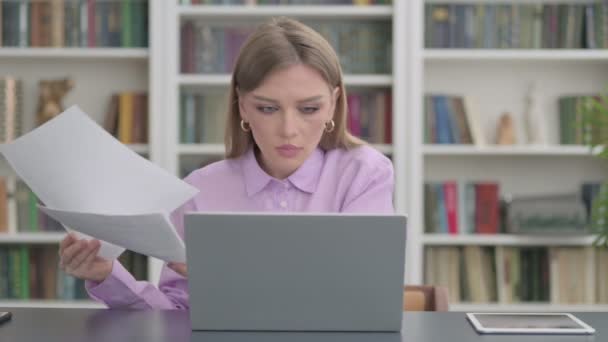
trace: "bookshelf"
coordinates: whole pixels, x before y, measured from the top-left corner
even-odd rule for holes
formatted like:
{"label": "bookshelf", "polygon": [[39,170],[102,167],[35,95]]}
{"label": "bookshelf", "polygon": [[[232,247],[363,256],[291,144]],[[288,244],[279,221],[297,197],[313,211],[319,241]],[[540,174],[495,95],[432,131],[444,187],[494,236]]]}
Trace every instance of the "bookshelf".
{"label": "bookshelf", "polygon": [[[180,73],[180,27],[184,22],[194,20],[203,20],[207,23],[232,22],[258,23],[278,15],[290,16],[303,21],[364,24],[369,21],[384,21],[389,25],[393,36],[390,42],[393,48],[389,59],[403,63],[392,63],[391,73],[351,73],[345,70],[345,83],[349,91],[364,89],[380,90],[385,89],[391,90],[393,94],[405,94],[408,86],[407,70],[409,70],[406,61],[410,52],[409,46],[411,37],[407,34],[408,26],[408,11],[415,6],[408,1],[394,1],[393,5],[375,5],[367,6],[345,5],[271,5],[255,6],[233,5],[182,5],[180,0],[164,4],[167,15],[166,31],[173,45],[168,50],[167,84],[166,113],[179,113],[181,94],[190,92],[227,89],[231,77],[226,73]],[[396,172],[396,180],[395,205],[398,212],[405,213],[408,202],[408,189],[414,186],[410,163],[408,159],[408,135],[402,133],[409,120],[408,116],[400,114],[408,113],[406,96],[392,96],[392,144],[374,144],[375,148],[392,157]],[[166,128],[165,167],[174,174],[181,174],[184,164],[195,164],[200,160],[221,156],[225,150],[222,143],[204,143],[188,144],[180,143],[179,134],[180,121],[178,115],[168,115],[164,124]],[[408,269],[416,268],[416,236],[411,234],[408,241]],[[416,225],[417,218],[410,219],[410,225]],[[408,274],[410,282],[416,280]]]}
{"label": "bookshelf", "polygon": [[[130,44],[121,32],[120,43],[113,28],[102,23],[117,10],[124,14],[123,2],[118,0],[95,3],[97,7],[90,13],[86,2],[63,2],[23,1],[3,2],[0,6],[10,6],[10,10],[19,12],[19,47],[0,40],[0,77],[12,76],[22,81],[23,116],[22,123],[24,133],[34,128],[39,89],[38,81],[42,79],[56,79],[68,77],[75,81],[75,86],[63,100],[64,108],[77,104],[97,122],[103,124],[112,94],[127,91],[144,91],[149,93],[148,118],[149,143],[127,145],[135,152],[160,164],[159,101],[162,84],[158,80],[159,61],[158,54],[157,30],[152,23],[159,14],[157,1],[150,1],[146,11],[144,5],[148,0],[137,0],[130,3],[131,16],[136,16],[139,20],[148,16],[150,24],[148,28],[150,48],[142,46],[142,31],[131,31]],[[14,248],[56,248],[66,232],[25,232],[18,222],[15,199],[11,197],[8,201],[9,220],[8,231],[0,234],[0,248],[8,250]],[[104,306],[90,300],[82,299],[33,299],[14,299],[0,298],[0,306],[19,307],[56,307],[95,308]],[[68,27],[71,19],[58,20],[58,11],[63,6],[82,6],[77,10],[80,19],[94,12],[103,25],[96,27],[102,29],[91,35],[90,27],[78,26]],[[51,6],[49,28],[33,28],[34,14],[32,8],[32,6]],[[0,175],[8,177],[9,183],[15,180],[15,175],[4,158],[0,162]],[[50,37],[51,41],[41,42],[41,37],[34,37],[38,31],[42,36],[47,29],[51,32],[64,32],[63,38]],[[154,281],[153,261],[150,257],[146,266],[150,279]],[[84,42],[71,40],[69,33],[87,37]],[[130,24],[134,27],[139,24],[122,20],[118,24],[120,28]],[[16,24],[5,17],[4,25]],[[2,37],[6,38],[6,25]],[[35,43],[33,39],[38,39],[40,44]],[[144,29],[142,25],[136,30]]]}
{"label": "bookshelf", "polygon": [[[586,247],[592,243],[594,236],[559,236],[467,235],[425,234],[423,183],[448,181],[498,181],[501,192],[518,195],[575,191],[582,181],[604,180],[607,169],[605,163],[593,157],[594,152],[583,146],[559,145],[558,111],[557,98],[562,95],[595,93],[605,88],[608,80],[608,52],[604,49],[499,49],[425,48],[424,31],[426,4],[491,4],[492,0],[395,0],[392,5],[359,6],[355,5],[263,5],[183,5],[176,1],[149,1],[149,48],[32,48],[0,47],[0,75],[14,74],[24,80],[26,127],[33,127],[38,79],[70,76],[76,81],[76,88],[69,93],[63,104],[77,103],[100,123],[104,117],[109,94],[124,89],[141,89],[149,92],[149,144],[129,146],[179,177],[185,166],[196,167],[203,161],[222,157],[225,148],[220,142],[184,143],[180,142],[180,95],[187,93],[221,92],[226,89],[230,79],[228,73],[181,73],[180,29],[183,22],[201,20],[211,24],[255,24],[277,15],[291,16],[305,21],[349,23],[384,22],[390,26],[392,51],[390,73],[344,73],[348,90],[392,90],[392,143],[372,145],[392,158],[395,169],[395,206],[398,213],[408,214],[408,229],[405,284],[425,283],[425,248],[430,247]],[[425,144],[423,131],[424,115],[424,96],[433,93],[465,95],[476,98],[483,134],[488,142],[486,146],[455,144]],[[542,145],[529,145],[522,142],[512,146],[492,145],[498,116],[506,110],[514,114],[517,137],[522,137],[521,113],[524,109],[525,90],[533,80],[538,86],[538,107],[547,129],[547,142]],[[586,311],[607,310],[607,305],[536,303],[464,303],[452,305],[453,310],[508,311]],[[0,236],[0,244],[57,244],[63,233],[18,233],[14,226],[10,233]],[[90,302],[68,301],[35,301],[17,302],[0,300],[0,305],[67,306],[73,307],[95,305]],[[511,0],[504,4],[562,3],[583,4],[591,0]],[[158,282],[162,263],[150,257],[148,271],[150,281]],[[6,174],[5,162],[0,170]]]}
{"label": "bookshelf", "polygon": [[[440,48],[430,45],[425,38],[424,30],[429,28],[425,7],[443,5],[451,11],[457,6],[468,5],[474,7],[516,5],[520,14],[523,7],[531,5],[585,5],[597,2],[591,1],[514,0],[497,3],[487,0],[460,1],[456,0],[416,0],[415,11],[411,18],[415,22],[410,33],[418,43],[412,46],[414,59],[409,66],[422,71],[414,74],[413,101],[410,105],[416,125],[408,127],[409,134],[418,134],[425,122],[424,96],[430,94],[443,94],[475,97],[477,106],[476,110],[486,142],[485,146],[458,144],[426,144],[423,134],[414,138],[414,159],[423,182],[470,181],[498,182],[501,195],[520,196],[579,192],[582,182],[606,180],[607,164],[593,157],[596,152],[585,146],[560,144],[558,97],[567,95],[596,94],[605,89],[608,82],[608,54],[606,49],[571,48],[464,48],[457,46]],[[425,233],[424,205],[425,193],[424,189],[417,188],[410,192],[414,205],[409,206],[410,214],[422,216],[421,224],[410,228],[409,236],[416,235],[420,246],[417,250],[418,267],[408,272],[414,272],[413,278],[424,283],[426,267],[440,252],[430,256],[424,253],[428,248],[463,249],[473,245],[489,249],[499,261],[490,261],[496,269],[496,282],[504,281],[499,274],[505,271],[500,262],[505,249],[528,249],[537,247],[548,250],[572,247],[589,250],[596,236],[590,235],[524,235],[498,234],[468,234],[461,232],[454,234]],[[451,305],[451,310],[464,311],[605,311],[607,304],[597,302],[573,303],[556,302],[552,293],[547,301],[509,301],[496,284],[498,299],[481,302],[462,301]],[[525,141],[524,117],[526,92],[532,82],[537,84],[536,106],[547,136],[544,144],[530,144]],[[502,146],[494,144],[498,119],[503,112],[510,112],[514,117],[516,137],[520,140],[514,145]],[[569,290],[589,292],[588,287],[582,285]],[[584,268],[589,268],[589,259],[585,259]],[[596,269],[584,275],[593,277]]]}

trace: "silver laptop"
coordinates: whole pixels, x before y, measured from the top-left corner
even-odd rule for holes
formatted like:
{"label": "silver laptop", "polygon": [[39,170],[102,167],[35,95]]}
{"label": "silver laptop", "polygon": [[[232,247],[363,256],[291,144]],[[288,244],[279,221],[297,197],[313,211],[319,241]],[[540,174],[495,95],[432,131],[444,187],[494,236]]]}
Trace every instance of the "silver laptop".
{"label": "silver laptop", "polygon": [[398,215],[299,214],[295,215],[273,214],[220,214],[190,213],[185,216],[185,239],[187,250],[191,326],[193,330],[330,331],[399,331],[401,327],[405,255],[406,217]]}

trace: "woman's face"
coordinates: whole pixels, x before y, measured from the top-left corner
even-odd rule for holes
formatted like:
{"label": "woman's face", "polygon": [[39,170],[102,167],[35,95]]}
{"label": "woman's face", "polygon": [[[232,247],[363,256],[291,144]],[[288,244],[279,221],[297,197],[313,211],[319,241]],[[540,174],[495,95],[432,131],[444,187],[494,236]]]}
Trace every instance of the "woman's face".
{"label": "woman's face", "polygon": [[332,120],[338,95],[339,88],[331,89],[319,73],[312,68],[302,64],[298,64],[273,72],[266,77],[259,87],[245,94],[239,94],[239,107],[242,119],[249,124],[255,141],[261,152],[259,161],[265,171],[272,176],[279,179],[284,179],[300,167],[318,145],[325,131],[326,123]]}

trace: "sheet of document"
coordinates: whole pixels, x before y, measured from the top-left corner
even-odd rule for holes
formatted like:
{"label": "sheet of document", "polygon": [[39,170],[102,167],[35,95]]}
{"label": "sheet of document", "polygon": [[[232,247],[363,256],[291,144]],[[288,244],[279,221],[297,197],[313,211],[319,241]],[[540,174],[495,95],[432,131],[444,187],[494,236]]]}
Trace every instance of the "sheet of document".
{"label": "sheet of document", "polygon": [[54,209],[47,207],[39,206],[40,209],[51,217],[74,230],[99,239],[110,242],[136,252],[161,259],[170,262],[185,262],[186,257],[184,243],[172,226],[166,215],[159,213],[154,213],[130,215],[109,215],[61,210]]}
{"label": "sheet of document", "polygon": [[[17,173],[47,207],[70,211],[115,215],[128,215],[148,213],[169,213],[195,195],[198,190],[134,152],[112,136],[84,113],[76,106],[72,106],[60,115],[11,143],[1,146],[0,150]],[[122,252],[121,248],[104,244],[99,255],[109,258],[114,258]],[[148,237],[139,236],[142,240]]]}
{"label": "sheet of document", "polygon": [[0,149],[16,172],[48,207],[77,211],[113,214],[127,214],[157,212],[170,212],[195,195],[199,191],[146,159],[137,154],[117,140],[91,119],[76,106],[72,106],[57,117]]}

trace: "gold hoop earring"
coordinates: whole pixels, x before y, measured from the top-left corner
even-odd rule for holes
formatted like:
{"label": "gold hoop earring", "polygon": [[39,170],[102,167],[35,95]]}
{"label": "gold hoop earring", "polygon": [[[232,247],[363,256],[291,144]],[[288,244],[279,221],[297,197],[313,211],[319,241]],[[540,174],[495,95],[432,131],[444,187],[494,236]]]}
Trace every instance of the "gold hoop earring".
{"label": "gold hoop earring", "polygon": [[240,121],[240,125],[241,129],[245,132],[247,132],[251,131],[251,129],[250,125],[243,120]]}
{"label": "gold hoop earring", "polygon": [[334,131],[335,127],[335,123],[333,119],[331,120],[325,124],[325,131],[328,133],[330,133]]}

